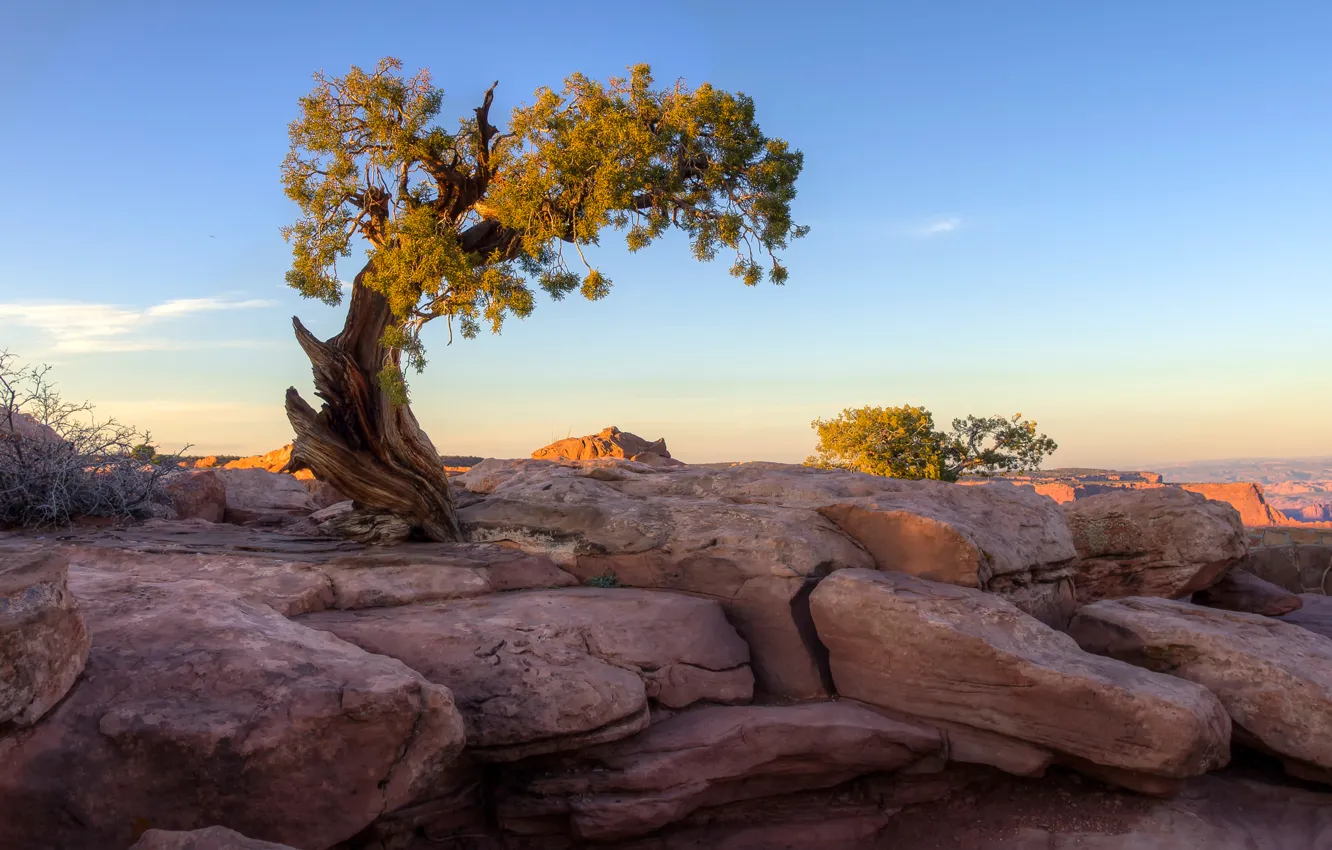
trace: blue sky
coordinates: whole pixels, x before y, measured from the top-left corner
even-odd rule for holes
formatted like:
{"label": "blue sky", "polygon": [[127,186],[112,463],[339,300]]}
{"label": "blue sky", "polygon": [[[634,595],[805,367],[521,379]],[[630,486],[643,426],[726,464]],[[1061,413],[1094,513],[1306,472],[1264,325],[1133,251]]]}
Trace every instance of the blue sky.
{"label": "blue sky", "polygon": [[553,439],[615,425],[668,443],[683,460],[801,459],[812,450],[811,419],[863,404],[925,404],[939,417],[1023,411],[1062,444],[1055,464],[1129,467],[1210,457],[1332,454],[1332,167],[1332,5],[1320,2],[1036,2],[1032,0],[794,4],[681,2],[466,5],[443,3],[66,3],[50,1],[0,6],[0,128],[5,139],[7,203],[0,206],[0,347],[53,364],[63,392],[202,452],[249,453],[290,439],[280,402],[288,385],[309,393],[309,368],[290,335],[292,314],[325,336],[340,327],[340,311],[301,299],[282,282],[290,255],[277,230],[295,214],[277,182],[289,122],[316,69],[337,73],[390,54],[433,71],[451,124],[498,78],[496,116],[575,70],[602,78],[647,60],[661,81],[707,82],[754,96],[763,128],[806,153],[795,213],[813,232],[788,252],[789,284],[748,289],[728,276],[725,262],[699,266],[676,239],[632,257],[608,238],[597,259],[616,287],[604,302],[542,302],[531,319],[508,323],[502,336],[446,345],[445,328],[427,330],[430,368],[412,379],[414,407],[440,451],[518,457]]}

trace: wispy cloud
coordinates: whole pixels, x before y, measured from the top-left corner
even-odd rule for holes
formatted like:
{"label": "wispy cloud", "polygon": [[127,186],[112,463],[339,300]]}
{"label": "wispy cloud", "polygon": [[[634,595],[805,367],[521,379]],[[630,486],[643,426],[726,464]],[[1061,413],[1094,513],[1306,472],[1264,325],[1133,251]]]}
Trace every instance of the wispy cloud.
{"label": "wispy cloud", "polygon": [[931,238],[954,232],[962,226],[962,220],[954,216],[933,218],[913,229],[912,235],[918,238]]}
{"label": "wispy cloud", "polygon": [[143,312],[148,316],[178,316],[192,313],[236,309],[259,308],[273,306],[276,302],[268,300],[254,299],[237,301],[216,297],[206,297],[202,298],[182,299],[171,300],[148,308]]}
{"label": "wispy cloud", "polygon": [[[219,297],[204,297],[172,300],[140,309],[88,302],[24,302],[0,303],[0,327],[10,325],[36,329],[48,337],[53,352],[69,354],[183,349],[198,347],[201,343],[150,335],[160,323],[199,313],[267,307],[277,302],[256,299],[238,300]],[[227,347],[248,346],[247,342],[215,343],[208,344]]]}

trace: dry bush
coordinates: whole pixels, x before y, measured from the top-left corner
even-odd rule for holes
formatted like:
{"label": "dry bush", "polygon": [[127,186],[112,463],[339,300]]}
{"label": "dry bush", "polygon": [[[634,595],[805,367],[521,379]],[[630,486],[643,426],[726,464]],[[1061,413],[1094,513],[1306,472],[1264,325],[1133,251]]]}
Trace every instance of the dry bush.
{"label": "dry bush", "polygon": [[97,420],[90,404],[65,402],[48,379],[48,366],[20,366],[15,355],[0,350],[0,526],[46,527],[64,525],[79,517],[135,517],[151,512],[153,505],[165,501],[161,478],[176,468],[179,455],[156,455],[149,434],[111,419]]}

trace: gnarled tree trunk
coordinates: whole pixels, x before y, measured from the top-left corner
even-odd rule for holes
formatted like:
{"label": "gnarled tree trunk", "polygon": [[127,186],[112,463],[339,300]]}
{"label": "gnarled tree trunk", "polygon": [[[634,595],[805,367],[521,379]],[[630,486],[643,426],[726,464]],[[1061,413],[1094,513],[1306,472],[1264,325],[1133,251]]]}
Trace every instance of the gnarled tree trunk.
{"label": "gnarled tree trunk", "polygon": [[296,338],[312,362],[316,394],[325,402],[318,413],[292,387],[286,393],[286,412],[296,434],[289,471],[307,468],[356,502],[358,508],[371,512],[392,514],[409,522],[415,534],[437,541],[460,540],[460,533],[444,470],[435,448],[406,404],[395,404],[381,386],[377,376],[386,365],[398,366],[399,353],[382,345],[382,336],[392,317],[386,298],[362,285],[363,269],[355,281],[343,331],[325,342],[317,339],[293,316]]}

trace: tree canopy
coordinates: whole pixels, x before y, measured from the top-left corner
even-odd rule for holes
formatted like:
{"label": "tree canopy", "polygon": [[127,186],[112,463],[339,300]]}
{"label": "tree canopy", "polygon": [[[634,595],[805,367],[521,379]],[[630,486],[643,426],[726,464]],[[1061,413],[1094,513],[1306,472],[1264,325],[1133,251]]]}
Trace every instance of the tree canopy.
{"label": "tree canopy", "polygon": [[1053,439],[1037,432],[1037,422],[1025,420],[1022,415],[981,417],[971,416],[953,421],[949,431],[936,430],[932,414],[924,408],[908,405],[897,407],[846,408],[837,418],[812,422],[819,438],[815,451],[805,464],[823,468],[838,468],[891,477],[953,481],[965,474],[985,476],[1007,471],[1036,469],[1058,447]]}
{"label": "tree canopy", "polygon": [[[420,334],[423,324],[442,316],[466,338],[487,326],[497,333],[508,316],[527,317],[534,308],[534,286],[557,300],[576,290],[590,300],[606,296],[612,282],[584,255],[608,227],[622,231],[629,249],[637,252],[674,227],[687,235],[694,257],[706,262],[724,251],[733,254],[731,273],[750,285],[787,279],[777,253],[807,230],[793,223],[790,208],[803,156],[781,139],[766,137],[756,124],[752,99],[704,84],[692,89],[681,82],[658,89],[647,65],[634,66],[627,77],[598,82],[576,73],[567,78],[561,92],[539,88],[532,103],[513,110],[506,132],[491,124],[493,84],[480,104],[452,130],[435,124],[444,97],[425,69],[405,77],[400,60],[385,57],[370,72],[354,67],[341,78],[317,74],[315,90],[300,100],[300,115],[289,127],[291,147],[282,169],[286,194],[300,206],[300,218],[282,231],[294,250],[287,281],[304,295],[337,305],[343,293],[336,266],[360,237],[368,247],[368,260],[357,282],[385,296],[393,317],[381,340],[419,370],[424,363]],[[394,356],[380,375],[381,382],[403,387]]]}

